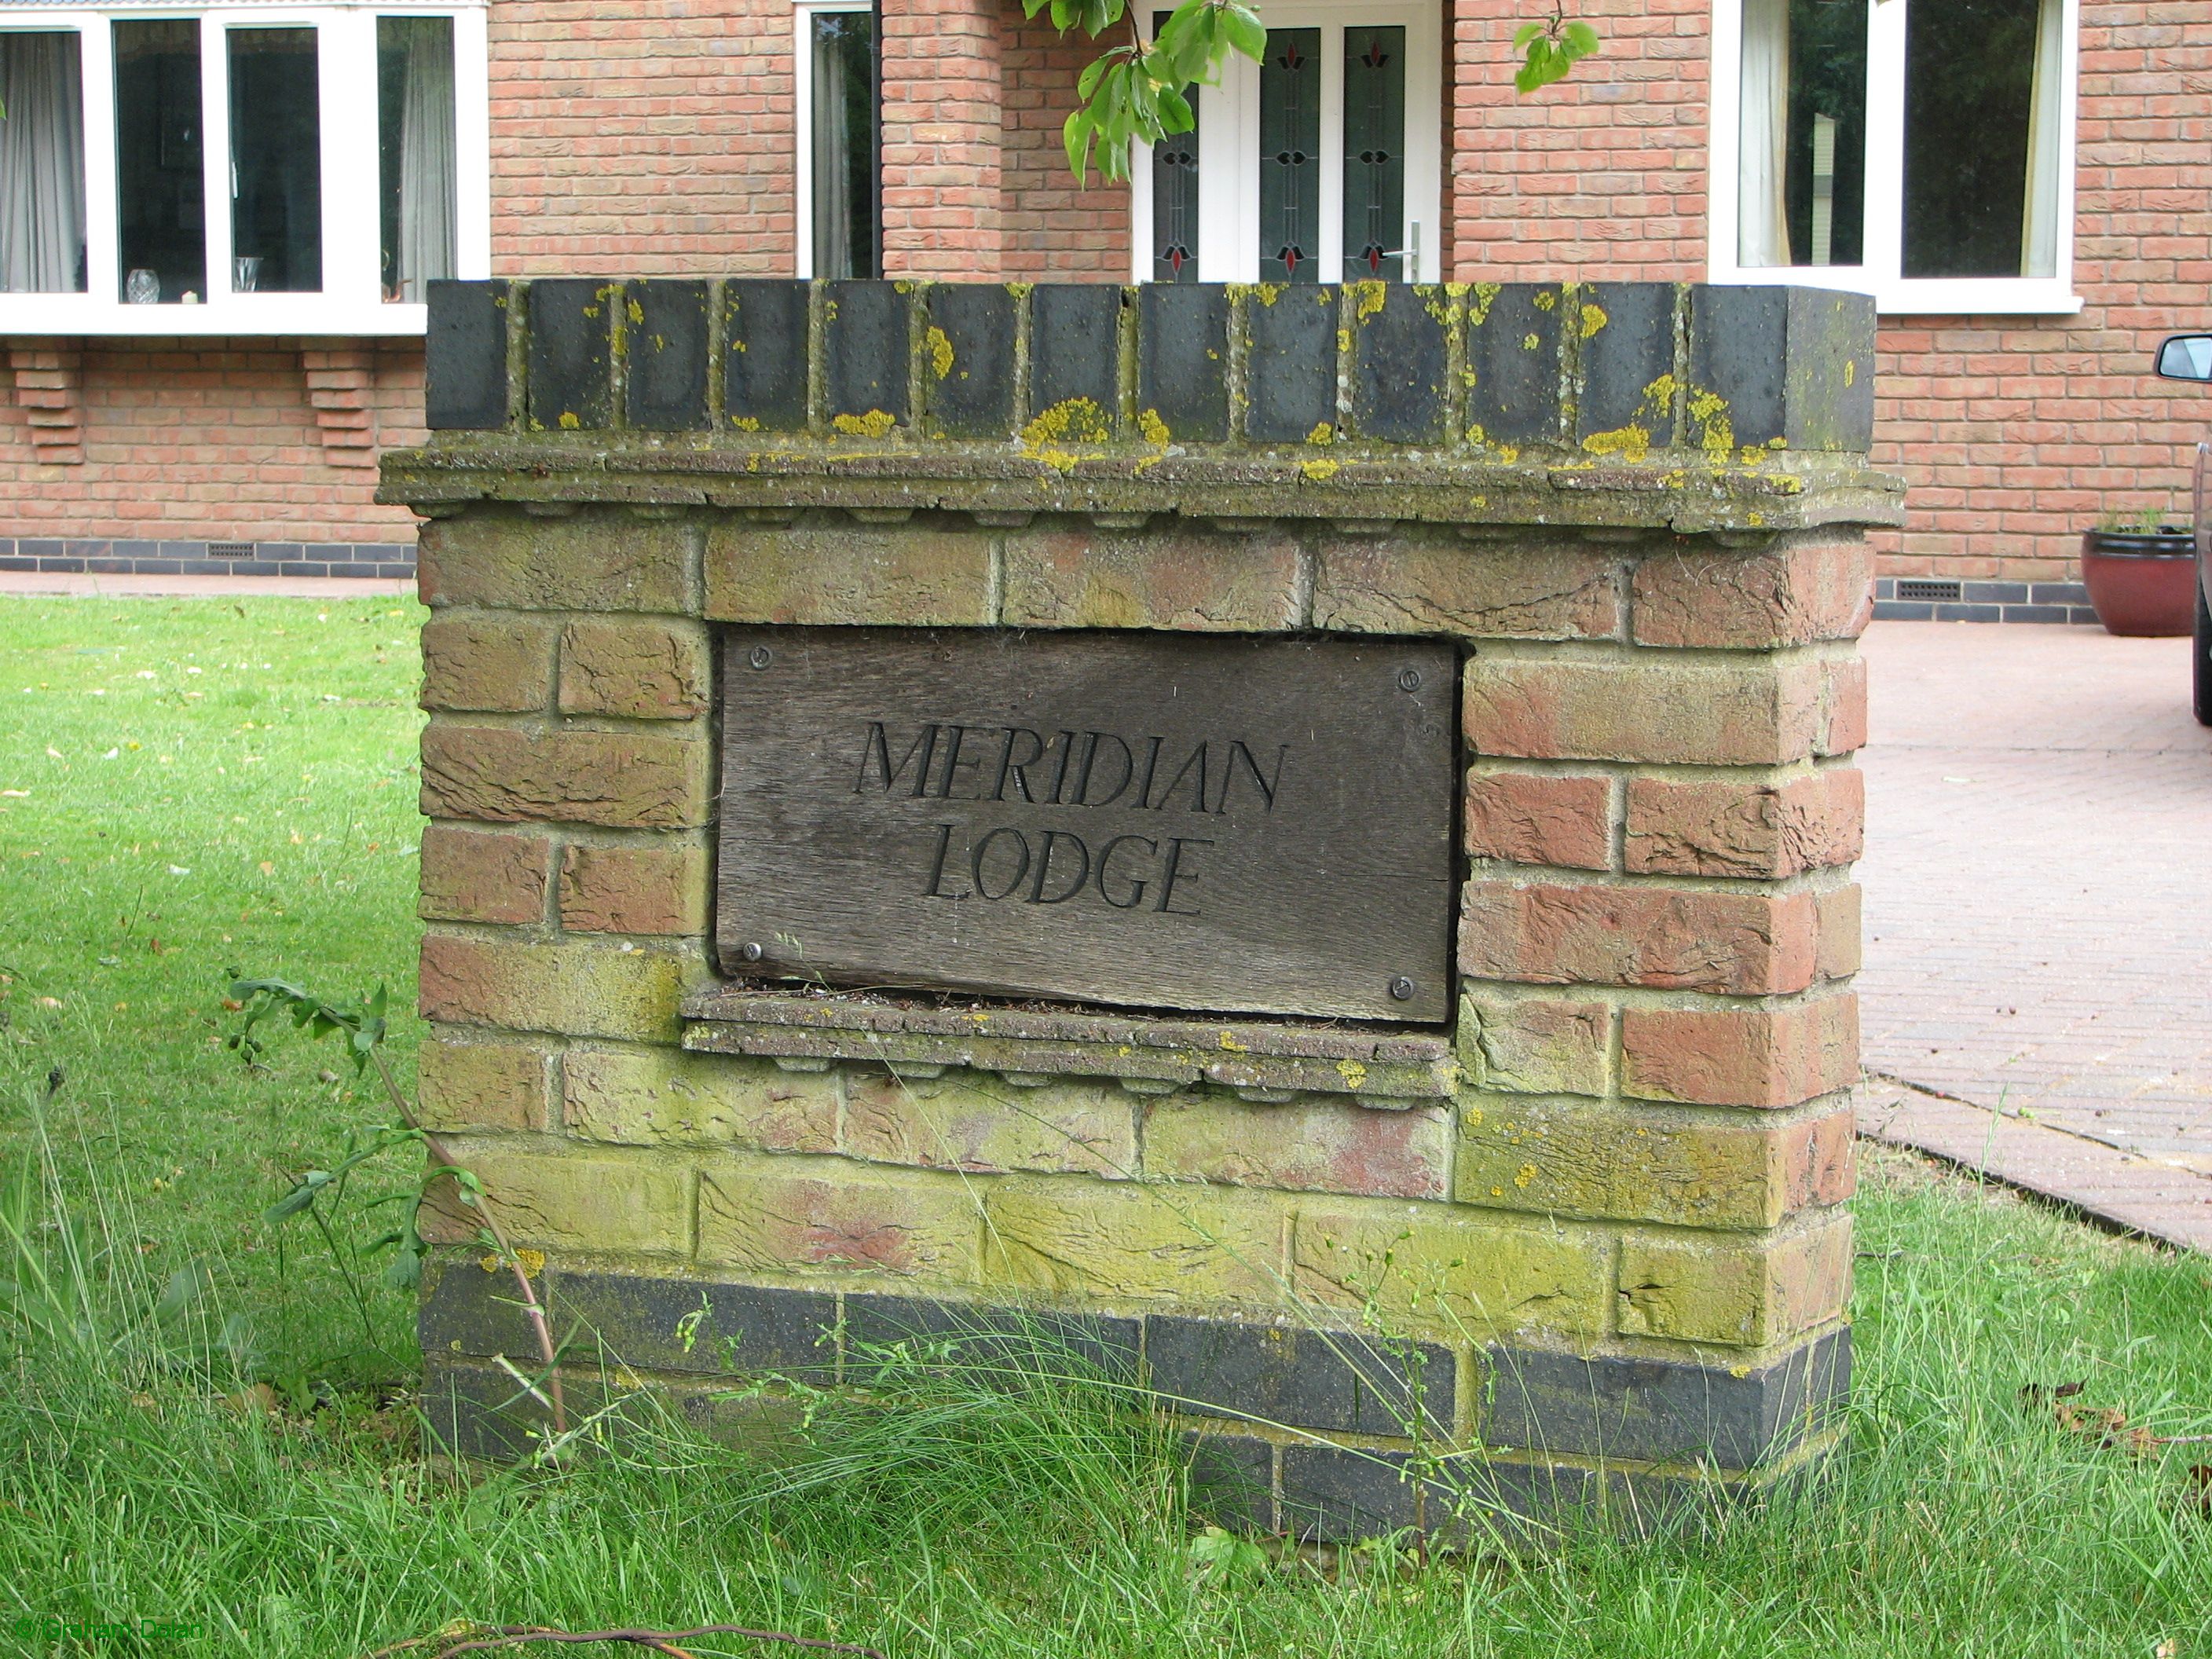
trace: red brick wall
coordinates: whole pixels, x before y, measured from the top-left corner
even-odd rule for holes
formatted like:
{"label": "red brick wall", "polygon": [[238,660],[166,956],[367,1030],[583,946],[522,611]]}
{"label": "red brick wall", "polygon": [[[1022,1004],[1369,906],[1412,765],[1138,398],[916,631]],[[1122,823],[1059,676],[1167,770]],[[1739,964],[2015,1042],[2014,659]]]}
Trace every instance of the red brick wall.
{"label": "red brick wall", "polygon": [[1020,280],[1127,282],[1132,267],[1129,198],[1126,185],[1108,185],[1094,170],[1080,189],[1065,160],[1061,126],[1076,103],[1075,81],[1099,47],[1078,33],[1061,41],[1045,21],[1027,22],[1015,0],[1002,0],[1004,83],[1004,275]]}
{"label": "red brick wall", "polygon": [[[45,465],[33,454],[27,414],[16,397],[0,398],[0,538],[393,543],[412,541],[416,520],[405,509],[374,506],[373,467],[331,465],[308,392],[299,340],[94,340],[84,342],[79,362],[83,461],[77,465]],[[420,442],[422,372],[419,342],[391,342],[378,349],[364,398],[377,447]]]}
{"label": "red brick wall", "polygon": [[1462,279],[1562,279],[1588,275],[1624,280],[1679,280],[1701,276],[1705,264],[1710,0],[1577,0],[1568,10],[1599,29],[1601,52],[1577,65],[1570,79],[1523,97],[1514,88],[1513,33],[1541,11],[1519,0],[1458,0],[1450,10],[1454,51],[1445,82],[1450,109],[1446,167],[1451,275]]}
{"label": "red brick wall", "polygon": [[2080,532],[2103,514],[2166,506],[2187,518],[2187,471],[2196,441],[2212,432],[2212,400],[2199,388],[2154,380],[2148,369],[2157,342],[2166,332],[2212,325],[2212,126],[2204,94],[2212,85],[2212,33],[2201,6],[2185,0],[2083,0],[2075,252],[2076,289],[2087,304],[2074,318],[1890,319],[1881,331],[1876,459],[1911,478],[1910,520],[1901,537],[1889,538],[1884,573],[2057,580],[2074,579]]}
{"label": "red brick wall", "polygon": [[[1881,323],[1876,460],[1909,478],[1908,527],[1877,539],[1884,574],[2072,580],[2081,531],[2105,513],[2170,504],[2183,512],[2189,455],[2212,423],[2212,400],[2192,388],[2154,381],[2147,368],[2161,334],[2212,323],[2212,137],[2203,94],[2212,81],[2212,32],[2184,27],[2203,9],[2183,0],[2083,0],[2075,283],[2087,304],[2077,317],[1887,318]],[[1527,11],[1506,0],[1460,0],[1454,11],[1451,274],[1461,280],[1570,276],[1695,280],[1705,271],[1710,0],[1590,0],[1570,9],[1599,27],[1605,46],[1567,81],[1522,99],[1511,87],[1510,35]]]}
{"label": "red brick wall", "polygon": [[795,238],[793,62],[793,9],[786,0],[494,0],[489,20],[493,264],[495,274],[791,274]]}
{"label": "red brick wall", "polygon": [[[2190,447],[2212,421],[2212,398],[2148,375],[2155,340],[2170,329],[2212,325],[2212,147],[2202,93],[2212,82],[2212,33],[2184,30],[2197,0],[2083,0],[2075,283],[2087,307],[2074,318],[1887,319],[1882,325],[1878,459],[1911,481],[1909,527],[1882,540],[1885,572],[2052,580],[2071,574],[2077,532],[2102,513],[2180,503]],[[495,0],[491,16],[494,264],[498,272],[779,273],[791,270],[794,243],[792,11],[780,0]],[[1567,81],[1524,99],[1512,89],[1511,33],[1528,13],[1521,0],[1459,0],[1450,11],[1445,242],[1453,277],[1697,278],[1706,258],[1709,0],[1584,0],[1571,9],[1600,27],[1605,46]],[[178,343],[94,343],[84,358],[85,465],[40,464],[20,398],[0,408],[0,534],[324,541],[394,538],[410,521],[369,504],[367,474],[325,465],[294,342]],[[1092,45],[1023,21],[1017,0],[895,0],[886,41],[892,112],[886,210],[894,270],[949,276],[1123,281],[1129,266],[1127,190],[1069,177],[1058,133]],[[372,392],[380,442],[409,441],[419,383],[419,347],[384,347]]]}

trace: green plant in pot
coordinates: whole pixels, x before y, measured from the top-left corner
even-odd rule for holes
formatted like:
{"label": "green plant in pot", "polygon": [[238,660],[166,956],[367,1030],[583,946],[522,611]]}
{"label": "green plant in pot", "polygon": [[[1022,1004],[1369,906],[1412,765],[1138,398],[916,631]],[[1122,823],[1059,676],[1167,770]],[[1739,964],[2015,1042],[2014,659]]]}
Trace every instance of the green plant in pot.
{"label": "green plant in pot", "polygon": [[2113,635],[2169,636],[2190,634],[2193,623],[2195,544],[2191,526],[2174,524],[2163,507],[2106,514],[2094,528],[2083,532],[2081,552],[2082,579],[2101,623]]}

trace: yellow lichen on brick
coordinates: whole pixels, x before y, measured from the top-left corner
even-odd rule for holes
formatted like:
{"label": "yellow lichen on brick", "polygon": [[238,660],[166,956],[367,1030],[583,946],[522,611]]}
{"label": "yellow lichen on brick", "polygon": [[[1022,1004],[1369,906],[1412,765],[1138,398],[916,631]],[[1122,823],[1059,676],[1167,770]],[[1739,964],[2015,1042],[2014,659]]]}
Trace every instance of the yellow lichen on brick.
{"label": "yellow lichen on brick", "polygon": [[1388,286],[1380,281],[1363,280],[1348,285],[1354,300],[1356,321],[1364,322],[1383,311],[1388,298]]}
{"label": "yellow lichen on brick", "polygon": [[1104,410],[1092,399],[1079,397],[1063,400],[1038,412],[1022,430],[1021,446],[1026,455],[1066,474],[1082,459],[1102,458],[1103,450],[1083,454],[1061,447],[1072,443],[1104,443],[1111,438],[1110,424]]}
{"label": "yellow lichen on brick", "polygon": [[926,332],[925,343],[934,376],[940,382],[948,378],[954,366],[955,354],[948,337],[941,327],[932,325]]}
{"label": "yellow lichen on brick", "polygon": [[1486,323],[1491,308],[1498,294],[1502,291],[1502,284],[1495,282],[1477,282],[1468,288],[1474,301],[1469,312],[1468,319],[1470,326],[1481,326]]}
{"label": "yellow lichen on brick", "polygon": [[1416,1203],[1341,1200],[1300,1207],[1294,1227],[1293,1271],[1298,1293],[1325,1306],[1376,1310],[1410,1334],[1466,1340],[1516,1329],[1570,1336],[1601,1330],[1610,1285],[1609,1247],[1601,1236],[1553,1226],[1498,1224],[1468,1211]]}
{"label": "yellow lichen on brick", "polygon": [[734,429],[750,433],[760,431],[760,423],[756,416],[739,415],[730,416],[730,422]]}
{"label": "yellow lichen on brick", "polygon": [[1165,447],[1171,441],[1171,434],[1169,428],[1156,410],[1149,407],[1139,412],[1137,424],[1139,433],[1145,441],[1156,446]]}
{"label": "yellow lichen on brick", "polygon": [[887,411],[872,408],[864,415],[841,414],[835,416],[831,423],[837,432],[848,435],[880,438],[888,434],[896,426],[896,417]]}
{"label": "yellow lichen on brick", "polygon": [[1583,439],[1583,447],[1595,455],[1640,462],[1647,458],[1650,445],[1650,431],[1640,424],[1632,423],[1627,426],[1606,432],[1592,434]]}
{"label": "yellow lichen on brick", "polygon": [[558,425],[563,429],[575,430],[580,427],[580,422],[577,415],[572,411],[562,411],[558,418]]}
{"label": "yellow lichen on brick", "polygon": [[1331,422],[1324,421],[1316,424],[1306,436],[1305,442],[1310,445],[1327,445],[1334,442],[1336,435],[1335,429]]}
{"label": "yellow lichen on brick", "polygon": [[1605,327],[1609,320],[1607,313],[1595,303],[1584,303],[1581,308],[1581,335],[1583,339],[1590,338]]}
{"label": "yellow lichen on brick", "polygon": [[644,320],[644,313],[642,307],[634,297],[628,301],[627,308],[630,322],[634,325],[641,325]]}
{"label": "yellow lichen on brick", "polygon": [[1279,1200],[1263,1194],[1179,1183],[1109,1183],[1074,1177],[997,1177],[985,1187],[984,1276],[990,1284],[1066,1297],[1276,1304],[1282,1298],[1282,1213]]}
{"label": "yellow lichen on brick", "polygon": [[1538,291],[1532,298],[1532,301],[1539,309],[1549,312],[1556,307],[1558,298],[1554,292],[1547,289]]}
{"label": "yellow lichen on brick", "polygon": [[1340,463],[1328,459],[1309,459],[1300,462],[1300,469],[1304,477],[1312,481],[1322,482],[1336,474],[1340,469]]}

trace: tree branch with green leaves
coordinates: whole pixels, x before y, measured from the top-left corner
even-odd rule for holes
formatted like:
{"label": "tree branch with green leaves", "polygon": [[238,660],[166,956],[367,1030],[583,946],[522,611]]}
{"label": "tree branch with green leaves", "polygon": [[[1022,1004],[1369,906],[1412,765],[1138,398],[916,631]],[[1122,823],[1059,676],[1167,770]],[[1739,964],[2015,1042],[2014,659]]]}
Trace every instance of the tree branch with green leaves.
{"label": "tree branch with green leaves", "polygon": [[[1182,0],[1149,40],[1128,0],[1022,0],[1028,19],[1045,13],[1061,34],[1076,29],[1096,41],[1127,27],[1128,41],[1109,49],[1084,69],[1076,86],[1082,104],[1063,123],[1063,139],[1069,164],[1079,180],[1085,180],[1093,164],[1109,183],[1127,178],[1132,144],[1152,144],[1195,126],[1193,100],[1197,87],[1217,84],[1232,53],[1261,63],[1267,34],[1255,9],[1237,0]],[[1599,51],[1600,39],[1590,25],[1565,17],[1562,0],[1554,0],[1552,17],[1524,24],[1515,34],[1512,51],[1522,59],[1514,80],[1524,96],[1568,75],[1576,62]]]}

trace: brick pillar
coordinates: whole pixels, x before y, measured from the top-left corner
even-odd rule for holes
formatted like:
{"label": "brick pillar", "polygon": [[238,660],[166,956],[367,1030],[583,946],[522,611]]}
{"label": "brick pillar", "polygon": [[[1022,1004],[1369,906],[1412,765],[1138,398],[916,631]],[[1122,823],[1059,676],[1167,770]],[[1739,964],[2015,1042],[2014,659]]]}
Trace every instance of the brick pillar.
{"label": "brick pillar", "polygon": [[[1869,471],[1874,310],[1864,298],[1806,290],[1610,284],[1241,292],[1150,284],[1127,313],[1110,288],[877,283],[841,291],[653,283],[444,288],[429,338],[434,447],[386,458],[384,490],[426,513],[422,993],[423,1106],[543,1265],[556,1314],[669,1389],[722,1388],[730,1371],[828,1378],[884,1340],[1035,1327],[1151,1385],[1189,1437],[1201,1502],[1240,1525],[1339,1539],[1412,1526],[1440,1536],[1587,1502],[1629,1521],[1754,1492],[1833,1449],[1847,1382],[1859,849],[1869,526],[1896,520],[1899,485]],[[744,845],[711,710],[738,678],[889,626],[1080,643],[1087,630],[1315,638],[1402,650],[1453,677],[1429,778],[1438,894],[1434,1017],[1313,1021],[1186,1010],[936,999],[939,969],[869,973],[860,993],[766,975]],[[533,1412],[499,1358],[528,1352],[481,1249],[442,1249],[424,1279],[425,1409],[462,1448],[514,1449]],[[673,299],[725,331],[715,376],[704,328],[661,327]],[[1340,934],[1301,952],[1323,975],[1356,973]],[[646,429],[641,395],[673,385],[693,397]],[[1321,877],[1293,873],[1267,890],[1311,903]],[[1354,830],[1366,804],[1345,793],[1319,809]],[[448,1212],[431,1231],[465,1246],[476,1218]],[[885,665],[884,702],[918,694]]]}
{"label": "brick pillar", "polygon": [[884,271],[885,276],[970,280],[998,276],[1003,255],[1001,169],[1003,87],[1000,0],[890,0],[884,8],[882,54]]}
{"label": "brick pillar", "polygon": [[82,465],[84,459],[81,345],[75,340],[21,341],[8,352],[17,403],[27,412],[35,459],[45,464]]}

